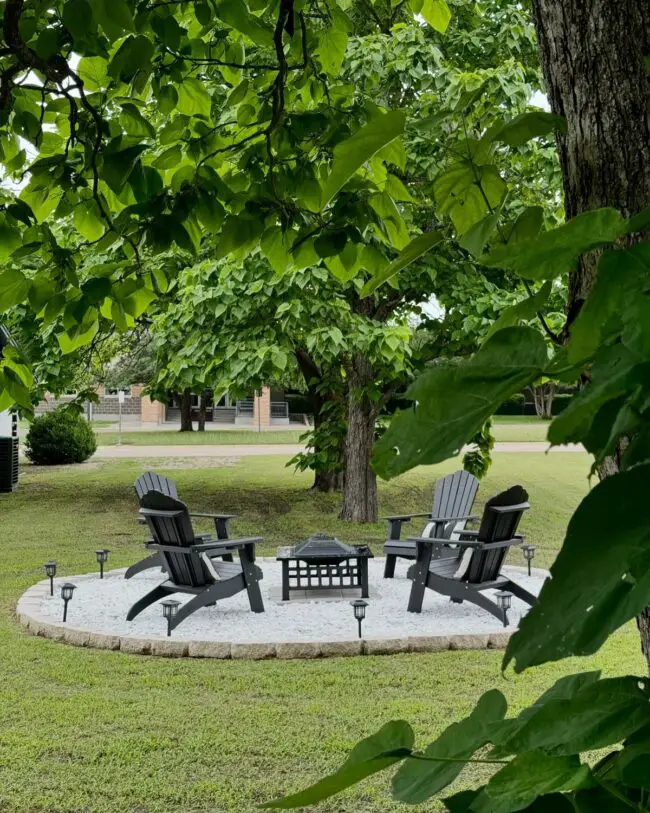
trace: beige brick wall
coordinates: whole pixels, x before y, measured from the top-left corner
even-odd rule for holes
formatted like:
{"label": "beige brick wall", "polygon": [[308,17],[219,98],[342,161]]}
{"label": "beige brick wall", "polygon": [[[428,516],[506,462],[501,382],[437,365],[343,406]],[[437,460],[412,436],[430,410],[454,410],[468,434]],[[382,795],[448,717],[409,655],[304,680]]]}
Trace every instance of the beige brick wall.
{"label": "beige brick wall", "polygon": [[147,396],[143,395],[141,398],[141,421],[144,423],[161,423],[164,421],[165,413],[165,407],[162,403],[152,400]]}
{"label": "beige brick wall", "polygon": [[271,407],[271,391],[269,387],[264,387],[261,391],[255,394],[254,401],[254,425],[263,429],[268,428],[271,423],[270,417]]}

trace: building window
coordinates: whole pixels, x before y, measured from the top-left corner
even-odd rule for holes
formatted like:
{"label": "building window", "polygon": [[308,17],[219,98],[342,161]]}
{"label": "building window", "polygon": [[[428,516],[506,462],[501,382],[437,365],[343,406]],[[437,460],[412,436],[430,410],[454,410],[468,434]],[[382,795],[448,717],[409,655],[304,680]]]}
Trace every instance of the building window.
{"label": "building window", "polygon": [[[111,397],[117,397],[119,393],[119,389],[105,389],[105,395]],[[132,392],[130,387],[127,388],[123,388],[122,392],[123,391],[126,398],[132,397]]]}

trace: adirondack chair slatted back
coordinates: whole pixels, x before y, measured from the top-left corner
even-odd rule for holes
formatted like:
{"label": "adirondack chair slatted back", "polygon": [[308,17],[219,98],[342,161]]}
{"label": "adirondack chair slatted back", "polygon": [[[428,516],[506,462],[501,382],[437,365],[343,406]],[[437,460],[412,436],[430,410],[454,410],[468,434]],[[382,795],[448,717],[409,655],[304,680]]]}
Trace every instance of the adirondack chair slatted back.
{"label": "adirondack chair slatted back", "polygon": [[138,499],[142,499],[145,494],[150,491],[156,491],[176,499],[178,496],[176,483],[172,480],[162,475],[152,472],[146,472],[135,481],[134,486]]}
{"label": "adirondack chair slatted back", "polygon": [[207,570],[199,554],[188,550],[188,547],[196,542],[195,535],[187,507],[181,500],[155,490],[145,492],[140,501],[141,507],[149,511],[144,515],[155,543],[168,546],[178,546],[179,552],[165,551],[161,552],[170,580],[176,584],[194,587],[200,587],[215,581]]}
{"label": "adirondack chair slatted back", "polygon": [[[457,471],[437,481],[435,489],[432,513],[433,517],[460,516],[466,516],[470,514],[479,486],[479,480],[467,471]],[[450,538],[458,523],[451,522],[446,525],[442,534],[444,538]],[[464,528],[464,522],[459,524]]]}
{"label": "adirondack chair slatted back", "polygon": [[[524,511],[528,509],[528,494],[522,486],[514,486],[487,501],[476,541],[488,543],[508,540],[514,537]],[[497,579],[508,551],[508,547],[473,552],[463,579],[471,583],[482,583]],[[493,509],[499,507],[499,512]]]}

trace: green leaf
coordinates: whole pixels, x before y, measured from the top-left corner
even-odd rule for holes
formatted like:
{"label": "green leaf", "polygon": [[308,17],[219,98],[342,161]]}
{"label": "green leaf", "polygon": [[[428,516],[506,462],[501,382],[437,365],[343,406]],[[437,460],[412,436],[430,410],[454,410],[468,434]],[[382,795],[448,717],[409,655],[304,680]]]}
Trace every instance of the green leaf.
{"label": "green leaf", "polygon": [[216,259],[221,259],[236,251],[246,251],[262,234],[265,225],[262,221],[241,216],[229,216],[224,223],[217,248]]}
{"label": "green leaf", "polygon": [[78,204],[74,209],[73,219],[75,227],[83,237],[92,242],[98,240],[104,233],[106,225],[102,219],[97,204],[94,199],[89,199]]}
{"label": "green leaf", "polygon": [[550,134],[555,130],[565,134],[567,127],[565,118],[542,110],[522,113],[490,133],[490,140],[504,143],[512,147],[517,147],[521,146],[533,138]]}
{"label": "green leaf", "polygon": [[21,271],[9,269],[0,274],[0,313],[4,312],[23,302],[27,296],[30,286],[30,282]]}
{"label": "green leaf", "polygon": [[110,295],[112,287],[110,279],[106,277],[94,277],[87,280],[82,286],[82,290],[87,299],[94,304],[100,304],[106,297]]}
{"label": "green leaf", "polygon": [[497,690],[490,690],[482,695],[472,713],[461,722],[453,723],[442,733],[440,737],[426,748],[422,755],[426,759],[407,758],[395,775],[392,783],[393,797],[399,801],[411,804],[424,802],[450,784],[460,773],[473,753],[490,741],[492,731],[503,718],[507,709],[507,705],[502,693]]}
{"label": "green leaf", "polygon": [[100,176],[115,194],[119,194],[125,186],[130,175],[139,159],[141,154],[148,148],[144,143],[115,152],[104,154],[102,167],[100,172]]}
{"label": "green leaf", "polygon": [[461,237],[458,242],[464,248],[468,251],[475,257],[479,257],[482,253],[485,245],[496,228],[499,220],[499,213],[495,212],[485,216],[484,218],[469,228]]}
{"label": "green leaf", "polygon": [[91,8],[87,0],[67,0],[63,8],[62,14],[63,24],[72,35],[74,40],[83,40],[91,31],[93,27],[93,16]]}
{"label": "green leaf", "polygon": [[395,260],[386,266],[365,284],[360,294],[361,297],[366,297],[375,291],[378,287],[414,261],[425,254],[443,239],[443,233],[439,231],[431,231],[415,237],[406,247]]}
{"label": "green leaf", "polygon": [[123,35],[123,31],[135,31],[133,18],[129,7],[126,0],[93,0],[93,13],[97,21],[103,28],[109,38],[114,40]]}
{"label": "green leaf", "polygon": [[313,52],[320,62],[323,69],[330,76],[335,77],[339,75],[345,55],[346,50],[349,37],[347,31],[331,26],[319,33],[318,46]]}
{"label": "green leaf", "polygon": [[620,331],[625,312],[635,300],[643,299],[644,291],[650,287],[650,243],[639,243],[624,250],[612,251],[604,253],[599,263],[596,281],[585,303],[571,328],[571,336],[567,351],[568,362],[574,363],[590,357],[606,339]]}
{"label": "green leaf", "polygon": [[121,103],[122,112],[120,118],[120,123],[126,132],[130,135],[135,137],[154,138],[156,133],[154,128],[142,115],[137,106],[131,103]]}
{"label": "green leaf", "polygon": [[181,149],[177,146],[173,146],[166,150],[153,160],[153,166],[158,169],[169,169],[174,168],[182,161],[183,157]]}
{"label": "green leaf", "polygon": [[86,89],[92,91],[103,89],[107,87],[108,81],[108,62],[102,57],[97,56],[95,57],[84,57],[80,59],[77,69],[78,74],[82,80]]}
{"label": "green leaf", "polygon": [[375,469],[382,477],[391,478],[417,465],[437,463],[458,454],[464,443],[479,431],[485,422],[510,395],[517,392],[540,376],[547,360],[546,346],[539,331],[526,327],[511,327],[494,334],[470,360],[455,364],[436,367],[420,376],[408,389],[405,397],[416,402],[414,408],[398,413],[393,419],[389,428],[376,444],[373,461]]}
{"label": "green leaf", "polygon": [[[563,545],[551,569],[551,578],[544,583],[538,602],[521,621],[519,628],[510,640],[504,660],[504,667],[514,659],[517,673],[531,666],[575,655],[585,655],[594,653],[614,631],[641,612],[650,603],[650,523],[648,519],[647,488],[650,476],[650,462],[604,479],[587,495],[571,518]],[[615,545],[611,542],[615,532]]]}
{"label": "green leaf", "polygon": [[534,802],[537,797],[554,792],[577,789],[588,780],[590,774],[589,767],[581,764],[578,756],[552,757],[539,750],[532,750],[517,756],[507,765],[491,778],[487,786],[472,804],[472,813],[508,813],[526,808]]}
{"label": "green leaf", "polygon": [[291,258],[289,252],[291,245],[291,233],[283,232],[279,226],[273,226],[266,230],[262,236],[260,242],[260,247],[262,252],[274,270],[278,273],[284,273],[288,266]]}
{"label": "green leaf", "polygon": [[8,224],[2,216],[0,219],[0,262],[4,262],[12,255],[14,251],[22,245],[22,240],[20,232],[18,229]]}
{"label": "green leaf", "polygon": [[537,293],[517,303],[504,311],[494,323],[488,332],[487,337],[488,338],[499,330],[518,324],[523,321],[528,321],[534,319],[537,313],[546,303],[552,291],[553,284],[552,280],[547,280]]}
{"label": "green leaf", "polygon": [[216,14],[225,23],[246,36],[255,44],[263,47],[274,48],[273,35],[273,30],[264,24],[247,10],[245,3],[241,0],[223,0],[216,6]]}
{"label": "green leaf", "polygon": [[522,277],[535,280],[552,279],[574,270],[580,255],[592,249],[612,243],[625,231],[626,223],[618,211],[611,209],[597,209],[579,215],[560,227],[543,232],[536,238],[497,248],[481,260],[485,265],[514,270]]}
{"label": "green leaf", "polygon": [[398,720],[387,723],[375,734],[363,740],[355,746],[348,759],[338,771],[299,793],[262,805],[265,809],[289,809],[314,804],[332,796],[370,776],[391,766],[400,761],[411,751],[414,741],[413,731],[407,722]]}
{"label": "green leaf", "polygon": [[510,246],[525,240],[536,238],[541,230],[543,223],[543,209],[538,206],[532,206],[523,210],[513,225],[508,237],[507,242]]}
{"label": "green leaf", "polygon": [[447,30],[452,14],[445,0],[424,0],[420,12],[429,25],[439,32],[444,34]]}
{"label": "green leaf", "polygon": [[338,231],[324,232],[317,237],[314,241],[314,247],[317,254],[320,258],[327,258],[336,256],[344,250],[348,239],[347,234],[343,229]]}
{"label": "green leaf", "polygon": [[435,180],[433,190],[440,214],[448,214],[460,236],[502,204],[506,190],[506,186],[494,164],[479,166],[468,160],[461,160],[452,165]]}
{"label": "green leaf", "polygon": [[646,680],[632,677],[621,677],[587,682],[569,697],[547,697],[527,718],[517,720],[517,728],[505,728],[495,739],[495,746],[490,758],[498,758],[535,749],[541,749],[551,755],[562,756],[600,748],[620,742],[638,731],[650,723],[650,698]]}
{"label": "green leaf", "polygon": [[211,111],[211,98],[205,86],[200,80],[190,77],[182,81],[178,86],[178,100],[177,109],[179,112],[189,116],[201,116],[209,118]]}
{"label": "green leaf", "polygon": [[376,116],[352,136],[343,142],[337,145],[334,151],[334,160],[329,174],[324,184],[321,199],[321,209],[325,208],[332,199],[356,172],[380,150],[403,135],[405,119],[405,114],[401,111],[392,111]]}
{"label": "green leaf", "polygon": [[64,333],[58,334],[57,338],[62,354],[67,355],[84,346],[90,344],[97,333],[99,328],[99,324],[96,320],[89,329],[74,336]]}
{"label": "green leaf", "polygon": [[120,46],[117,52],[108,65],[108,74],[112,77],[129,83],[140,70],[149,73],[154,52],[154,46],[150,39],[143,35],[128,37]]}

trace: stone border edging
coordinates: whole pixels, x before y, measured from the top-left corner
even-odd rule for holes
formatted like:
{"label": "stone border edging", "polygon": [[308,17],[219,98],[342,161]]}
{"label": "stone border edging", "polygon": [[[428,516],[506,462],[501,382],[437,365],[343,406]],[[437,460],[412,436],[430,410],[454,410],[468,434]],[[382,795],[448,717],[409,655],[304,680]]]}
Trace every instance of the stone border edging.
{"label": "stone border edging", "polygon": [[[30,634],[79,647],[113,650],[132,654],[174,657],[262,660],[276,658],[281,660],[414,653],[439,652],[453,650],[505,649],[514,630],[484,634],[466,634],[434,636],[409,636],[405,638],[363,638],[359,640],[308,642],[295,641],[268,643],[253,642],[249,643],[172,639],[165,637],[144,638],[89,631],[56,621],[40,613],[41,602],[49,587],[49,579],[44,579],[31,587],[18,599],[15,614],[20,623]],[[76,581],[95,578],[96,574],[70,576]]]}

